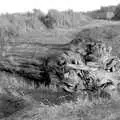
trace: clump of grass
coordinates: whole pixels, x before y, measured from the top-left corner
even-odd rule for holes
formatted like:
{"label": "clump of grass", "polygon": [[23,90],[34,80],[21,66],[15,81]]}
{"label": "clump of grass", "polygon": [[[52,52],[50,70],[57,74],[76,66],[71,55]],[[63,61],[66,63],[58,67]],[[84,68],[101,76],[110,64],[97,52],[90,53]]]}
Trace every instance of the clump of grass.
{"label": "clump of grass", "polygon": [[[84,100],[79,98],[76,102],[70,101],[72,102],[67,102],[67,101],[58,105],[54,105],[52,106],[46,105],[42,103],[35,103],[31,109],[27,109],[24,111],[19,112],[18,114],[14,114],[13,116],[9,117],[9,119],[18,120],[24,119],[27,120],[37,119],[50,120],[76,120],[80,119],[87,120],[100,120],[102,119],[107,120],[108,117],[111,120],[109,116],[113,116],[111,115],[115,116],[111,118],[114,118],[119,117],[119,107],[117,108],[118,114],[116,111],[112,106],[114,103],[113,101],[105,101],[101,99],[101,100],[94,102],[90,101],[87,99]],[[114,114],[116,113],[116,115]]]}
{"label": "clump of grass", "polygon": [[34,88],[33,86],[33,82],[32,84],[28,84],[22,77],[18,77],[14,75],[10,75],[5,73],[0,73],[1,75],[0,82],[0,86],[10,88]]}

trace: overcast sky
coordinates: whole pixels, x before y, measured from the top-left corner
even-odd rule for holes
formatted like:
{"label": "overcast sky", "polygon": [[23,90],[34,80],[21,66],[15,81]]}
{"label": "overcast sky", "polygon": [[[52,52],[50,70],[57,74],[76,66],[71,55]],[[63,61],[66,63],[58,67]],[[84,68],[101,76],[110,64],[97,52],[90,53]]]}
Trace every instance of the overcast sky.
{"label": "overcast sky", "polygon": [[56,9],[61,11],[62,10],[73,9],[75,11],[87,11],[97,9],[101,8],[99,7],[101,6],[114,5],[118,5],[116,4],[120,3],[120,0],[0,0],[0,13],[4,13],[9,12],[7,13],[23,12],[30,11],[35,8],[39,9],[44,12],[46,13],[49,9]]}

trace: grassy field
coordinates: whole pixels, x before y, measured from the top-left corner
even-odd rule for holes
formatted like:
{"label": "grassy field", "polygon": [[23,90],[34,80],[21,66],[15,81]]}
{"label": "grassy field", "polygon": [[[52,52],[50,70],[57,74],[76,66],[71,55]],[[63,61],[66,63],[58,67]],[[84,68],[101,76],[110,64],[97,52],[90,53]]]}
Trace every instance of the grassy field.
{"label": "grassy field", "polygon": [[[39,87],[40,88],[35,89],[34,81],[32,82],[25,80],[21,77],[13,74],[12,75],[4,72],[0,72],[0,119],[3,120],[120,120],[120,93],[115,93],[114,98],[94,99],[93,101],[89,101],[85,96],[85,98],[81,95],[73,95],[64,93],[60,91],[56,91],[56,88],[47,88],[43,86]],[[120,57],[120,44],[119,40],[120,36],[120,22],[109,21],[101,20],[93,20],[88,24],[80,26],[76,28],[63,28],[57,27],[51,30],[49,29],[35,30],[21,33],[17,36],[16,36],[11,39],[6,39],[5,48],[3,48],[4,53],[2,53],[4,57],[0,59],[9,58],[12,65],[12,59],[8,56],[14,55],[18,55],[17,61],[19,61],[19,56],[23,56],[28,60],[37,56],[39,60],[39,56],[51,54],[57,47],[62,49],[63,46],[69,46],[71,41],[77,37],[79,37],[83,39],[90,38],[98,40],[102,40],[113,47],[112,53]],[[47,44],[47,48],[46,48],[44,44]]]}

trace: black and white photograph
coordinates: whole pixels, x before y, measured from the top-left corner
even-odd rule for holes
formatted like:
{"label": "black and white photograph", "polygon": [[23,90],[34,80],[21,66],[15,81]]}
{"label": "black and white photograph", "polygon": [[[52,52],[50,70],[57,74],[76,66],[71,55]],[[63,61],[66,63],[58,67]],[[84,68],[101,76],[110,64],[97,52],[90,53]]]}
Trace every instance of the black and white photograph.
{"label": "black and white photograph", "polygon": [[1,0],[0,3],[0,120],[120,120],[120,0]]}

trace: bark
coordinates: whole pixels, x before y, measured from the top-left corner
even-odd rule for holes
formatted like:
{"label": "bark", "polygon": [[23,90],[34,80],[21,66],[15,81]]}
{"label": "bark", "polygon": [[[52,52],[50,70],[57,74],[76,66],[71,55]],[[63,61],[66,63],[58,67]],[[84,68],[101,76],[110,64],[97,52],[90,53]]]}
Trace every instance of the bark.
{"label": "bark", "polygon": [[[109,66],[115,67],[116,64],[115,59],[109,60],[112,57],[109,57],[107,50],[102,45],[96,44],[94,45],[99,45],[99,47],[97,46],[92,46],[93,47],[88,49],[92,51],[91,52],[86,49],[81,52],[80,48],[76,47],[76,49],[71,49],[69,45],[48,45],[24,43],[25,44],[21,44],[14,46],[12,46],[10,50],[5,53],[4,57],[1,57],[0,64],[0,71],[19,76],[25,78],[25,79],[30,81],[34,81],[38,88],[40,84],[48,85],[52,84],[68,92],[71,92],[86,91],[91,94],[92,93],[98,93],[98,91],[102,90],[108,86],[114,84],[113,80],[110,82],[106,80],[108,78],[104,77],[102,79],[101,75],[98,74],[100,70],[107,72],[109,72],[105,69],[110,68],[112,68]],[[86,56],[88,55],[88,57],[92,56],[93,58],[97,58],[94,62],[92,58],[89,62]],[[100,66],[102,66],[102,65],[108,67],[106,68]],[[85,45],[89,46],[90,48],[90,45]],[[109,62],[106,61],[108,60]]]}

